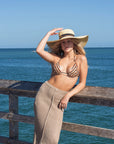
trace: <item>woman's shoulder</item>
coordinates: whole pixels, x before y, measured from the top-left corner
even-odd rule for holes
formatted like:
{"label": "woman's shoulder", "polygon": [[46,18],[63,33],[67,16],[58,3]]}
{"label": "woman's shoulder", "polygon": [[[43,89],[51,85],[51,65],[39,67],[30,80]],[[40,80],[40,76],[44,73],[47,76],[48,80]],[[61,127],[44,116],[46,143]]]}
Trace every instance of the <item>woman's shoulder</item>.
{"label": "woman's shoulder", "polygon": [[61,57],[53,53],[51,53],[54,57],[54,63],[55,63],[61,59]]}
{"label": "woman's shoulder", "polygon": [[84,55],[76,55],[77,60],[83,61],[87,61],[87,57]]}

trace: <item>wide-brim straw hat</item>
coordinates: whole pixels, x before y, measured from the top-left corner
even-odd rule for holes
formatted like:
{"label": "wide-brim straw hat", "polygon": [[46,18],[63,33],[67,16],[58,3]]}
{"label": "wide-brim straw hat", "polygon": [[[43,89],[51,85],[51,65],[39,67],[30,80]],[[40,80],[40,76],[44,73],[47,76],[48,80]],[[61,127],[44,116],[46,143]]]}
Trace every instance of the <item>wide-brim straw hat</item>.
{"label": "wide-brim straw hat", "polygon": [[73,42],[74,44],[78,45],[78,44],[83,48],[86,44],[88,40],[88,35],[80,36],[75,37],[75,34],[73,30],[69,29],[63,29],[65,30],[61,30],[59,33],[59,39],[57,40],[52,41],[48,41],[47,44],[50,48],[54,50],[55,49],[57,48],[61,41],[65,39],[69,39],[70,38]]}

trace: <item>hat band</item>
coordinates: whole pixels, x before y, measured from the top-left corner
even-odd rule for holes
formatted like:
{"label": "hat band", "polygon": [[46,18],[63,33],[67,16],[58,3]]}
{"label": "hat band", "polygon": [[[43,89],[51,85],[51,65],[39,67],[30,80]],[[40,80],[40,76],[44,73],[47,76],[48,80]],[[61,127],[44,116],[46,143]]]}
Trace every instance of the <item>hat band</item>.
{"label": "hat band", "polygon": [[74,38],[74,34],[64,34],[60,36],[59,35],[59,39],[63,38],[65,36],[73,36]]}

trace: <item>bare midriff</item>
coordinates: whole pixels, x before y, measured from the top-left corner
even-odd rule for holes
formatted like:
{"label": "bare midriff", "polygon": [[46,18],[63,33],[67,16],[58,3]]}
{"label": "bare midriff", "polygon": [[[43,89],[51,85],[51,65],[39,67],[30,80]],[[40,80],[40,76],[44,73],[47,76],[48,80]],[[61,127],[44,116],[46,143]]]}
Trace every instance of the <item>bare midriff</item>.
{"label": "bare midriff", "polygon": [[55,75],[51,77],[48,81],[50,84],[59,89],[64,91],[68,91],[72,89],[76,83],[78,79],[78,77],[72,78],[65,75],[61,75],[63,74],[59,75]]}

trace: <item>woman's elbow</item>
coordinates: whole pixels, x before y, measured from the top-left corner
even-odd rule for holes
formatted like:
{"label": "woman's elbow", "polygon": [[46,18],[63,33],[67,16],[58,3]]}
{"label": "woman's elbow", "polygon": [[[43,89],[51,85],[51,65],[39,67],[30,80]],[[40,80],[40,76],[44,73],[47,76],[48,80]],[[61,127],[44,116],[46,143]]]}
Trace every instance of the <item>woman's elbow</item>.
{"label": "woman's elbow", "polygon": [[40,54],[40,50],[36,49],[36,53],[39,54]]}
{"label": "woman's elbow", "polygon": [[40,55],[42,52],[42,50],[38,49],[36,49],[36,53]]}
{"label": "woman's elbow", "polygon": [[86,83],[84,82],[79,83],[81,84],[81,88],[84,89],[86,85]]}

